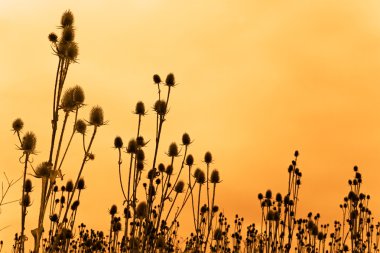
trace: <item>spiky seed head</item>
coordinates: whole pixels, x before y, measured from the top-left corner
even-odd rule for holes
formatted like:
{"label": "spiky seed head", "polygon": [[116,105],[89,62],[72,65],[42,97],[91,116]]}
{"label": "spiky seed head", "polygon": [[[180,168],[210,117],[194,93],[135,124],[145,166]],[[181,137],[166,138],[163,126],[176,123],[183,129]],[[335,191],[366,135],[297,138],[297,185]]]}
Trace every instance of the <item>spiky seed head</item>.
{"label": "spiky seed head", "polygon": [[165,172],[169,175],[172,175],[173,173],[173,166],[172,165],[168,165]]}
{"label": "spiky seed head", "polygon": [[32,191],[32,183],[30,179],[26,179],[24,186],[24,192],[29,193]]}
{"label": "spiky seed head", "polygon": [[65,55],[69,60],[73,62],[76,61],[79,53],[79,48],[77,44],[78,43],[73,42],[69,42],[71,43],[68,43],[66,48]]}
{"label": "spiky seed head", "polygon": [[169,73],[166,78],[166,82],[165,80],[166,85],[171,87],[175,85],[175,78],[173,73]]}
{"label": "spiky seed head", "polygon": [[201,171],[200,167],[199,169],[198,167],[194,172],[194,176],[193,174],[194,178],[197,178],[199,174]]}
{"label": "spiky seed head", "polygon": [[26,193],[25,195],[24,193],[21,204],[23,207],[28,207],[32,204],[31,203],[30,195]]}
{"label": "spiky seed head", "polygon": [[220,183],[220,178],[219,171],[215,169],[215,170],[212,171],[210,177],[210,182],[214,184],[219,183]]}
{"label": "spiky seed head", "polygon": [[147,178],[151,180],[153,180],[155,178],[156,174],[156,170],[154,169],[150,169],[148,172]]}
{"label": "spiky seed head", "polygon": [[114,147],[118,149],[121,149],[123,146],[123,142],[121,137],[120,136],[116,136],[118,137],[115,137],[114,142]]}
{"label": "spiky seed head", "polygon": [[39,177],[49,177],[50,175],[51,170],[52,166],[49,162],[42,162],[42,163],[38,165],[35,172],[36,172],[36,176]]}
{"label": "spiky seed head", "polygon": [[194,159],[192,155],[190,153],[186,158],[186,165],[191,166],[194,164]]}
{"label": "spiky seed head", "polygon": [[144,161],[145,159],[145,154],[143,150],[142,149],[138,149],[136,153],[136,160],[139,161]]}
{"label": "spiky seed head", "polygon": [[160,84],[161,83],[161,79],[159,75],[158,74],[154,74],[156,75],[153,75],[153,80],[155,84]]}
{"label": "spiky seed head", "polygon": [[213,160],[212,159],[212,155],[209,151],[207,152],[206,152],[204,157],[204,161],[206,164],[210,164]]}
{"label": "spiky seed head", "polygon": [[137,218],[142,219],[146,217],[148,209],[147,211],[147,205],[145,201],[143,201],[139,203],[136,210],[136,214]]}
{"label": "spiky seed head", "polygon": [[53,43],[56,43],[58,40],[58,36],[54,33],[50,33],[48,36],[49,41]]}
{"label": "spiky seed head", "polygon": [[85,189],[85,182],[83,178],[80,178],[78,181],[78,182],[77,186],[78,190],[82,190]]}
{"label": "spiky seed head", "polygon": [[161,163],[158,165],[158,169],[161,173],[164,172],[165,172],[165,165]]}
{"label": "spiky seed head", "polygon": [[112,217],[113,216],[117,213],[117,207],[114,203],[114,205],[112,205],[109,211],[109,213]]}
{"label": "spiky seed head", "polygon": [[131,139],[128,144],[127,149],[127,153],[136,153],[137,151],[137,143],[135,139]]}
{"label": "spiky seed head", "polygon": [[144,140],[143,136],[138,136],[136,139],[137,144],[139,147],[143,147],[147,144],[144,142]]}
{"label": "spiky seed head", "polygon": [[58,220],[58,215],[56,214],[52,214],[54,215],[50,215],[49,217],[52,222],[57,222]]}
{"label": "spiky seed head", "polygon": [[78,85],[77,85],[73,87],[73,99],[76,105],[78,106],[83,105],[85,99],[85,95],[84,91],[82,87]]}
{"label": "spiky seed head", "polygon": [[22,141],[21,148],[24,152],[31,153],[33,153],[35,149],[36,145],[36,137],[34,133],[32,132],[27,132],[24,136]]}
{"label": "spiky seed head", "polygon": [[79,200],[75,200],[71,206],[71,210],[73,210],[73,211],[77,210],[78,207],[80,203]]}
{"label": "spiky seed head", "polygon": [[134,113],[138,115],[144,116],[146,114],[145,107],[144,103],[142,101],[138,101],[140,102],[137,102],[135,109],[135,112]]}
{"label": "spiky seed head", "polygon": [[269,188],[266,192],[265,196],[267,199],[271,199],[272,197],[272,192]]}
{"label": "spiky seed head", "polygon": [[191,144],[191,140],[190,137],[188,133],[184,133],[182,137],[182,144],[185,146],[189,146],[187,145]]}
{"label": "spiky seed head", "polygon": [[94,160],[95,158],[95,154],[91,153],[89,153],[88,156],[89,160]]}
{"label": "spiky seed head", "polygon": [[53,189],[53,192],[58,192],[58,186],[56,184]]}
{"label": "spiky seed head", "polygon": [[81,134],[84,135],[86,132],[87,124],[82,120],[80,119],[76,121],[75,127],[76,131]]}
{"label": "spiky seed head", "polygon": [[74,185],[72,180],[68,180],[70,181],[67,181],[66,186],[66,191],[68,192],[72,192],[74,188]]}
{"label": "spiky seed head", "polygon": [[104,114],[103,109],[99,106],[94,106],[91,111],[90,114],[90,119],[89,121],[91,125],[98,126],[104,125]]}
{"label": "spiky seed head", "polygon": [[124,208],[124,217],[127,218],[131,218],[131,214],[128,208],[126,208],[128,207]]}
{"label": "spiky seed head", "polygon": [[214,205],[212,209],[212,212],[215,213],[219,211],[219,207],[216,205]]}
{"label": "spiky seed head", "polygon": [[138,171],[142,171],[144,168],[144,162],[142,161],[137,161],[136,166],[136,167]]}
{"label": "spiky seed head", "polygon": [[62,39],[65,42],[73,42],[75,37],[75,32],[73,26],[65,26],[62,31],[61,41]]}
{"label": "spiky seed head", "polygon": [[20,132],[22,129],[24,125],[23,121],[19,118],[18,118],[14,120],[12,124],[12,128],[14,132]]}
{"label": "spiky seed head", "polygon": [[355,165],[353,169],[355,173],[356,172],[358,171],[358,166]]}
{"label": "spiky seed head", "polygon": [[297,149],[294,154],[295,157],[298,157],[299,155],[299,151]]}
{"label": "spiky seed head", "polygon": [[73,88],[70,88],[65,91],[61,100],[61,108],[66,112],[67,112],[71,111],[75,109],[76,103],[75,103],[73,94],[74,92]]}
{"label": "spiky seed head", "polygon": [[167,106],[165,101],[161,100],[157,100],[155,103],[154,108],[154,110],[158,115],[163,116],[167,113],[167,108],[166,108]]}
{"label": "spiky seed head", "polygon": [[277,193],[276,196],[276,201],[278,202],[282,202],[282,197],[281,193]]}
{"label": "spiky seed head", "polygon": [[63,14],[61,18],[61,26],[63,27],[68,26],[72,26],[74,22],[74,17],[73,13],[69,10],[66,10]]}
{"label": "spiky seed head", "polygon": [[177,183],[175,187],[174,191],[178,193],[182,193],[184,189],[185,184],[184,183],[182,180],[178,182]]}
{"label": "spiky seed head", "polygon": [[223,236],[223,233],[221,229],[219,228],[217,228],[214,233],[214,240],[219,241],[221,241]]}
{"label": "spiky seed head", "polygon": [[201,170],[200,169],[199,173],[198,173],[196,178],[195,178],[197,183],[202,184],[204,184],[206,180],[206,178],[205,173]]}
{"label": "spiky seed head", "polygon": [[174,142],[170,144],[168,152],[168,156],[173,157],[177,157],[179,153],[177,144]]}
{"label": "spiky seed head", "polygon": [[263,199],[263,194],[261,193],[258,194],[258,199],[261,200]]}

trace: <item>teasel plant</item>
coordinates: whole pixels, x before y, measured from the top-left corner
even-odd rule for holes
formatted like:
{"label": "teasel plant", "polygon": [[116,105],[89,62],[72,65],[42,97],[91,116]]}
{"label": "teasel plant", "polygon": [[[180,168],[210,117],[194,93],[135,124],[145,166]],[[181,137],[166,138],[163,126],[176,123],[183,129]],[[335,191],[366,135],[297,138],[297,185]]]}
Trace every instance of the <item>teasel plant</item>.
{"label": "teasel plant", "polygon": [[[49,156],[47,160],[34,169],[32,165],[31,155],[35,155],[35,146],[36,140],[35,136],[32,132],[28,132],[21,138],[20,132],[23,127],[23,123],[21,119],[16,119],[13,123],[13,129],[20,143],[20,148],[23,152],[22,161],[24,165],[22,198],[21,199],[22,206],[21,232],[19,236],[21,242],[19,251],[24,253],[24,248],[23,244],[24,238],[26,208],[27,198],[30,198],[29,194],[26,194],[25,189],[26,175],[29,174],[40,180],[42,185],[37,228],[32,230],[32,234],[34,238],[34,252],[40,252],[40,245],[44,229],[44,220],[48,209],[49,216],[55,216],[52,212],[55,205],[54,200],[56,181],[59,178],[63,179],[62,167],[72,143],[75,134],[78,133],[82,135],[83,150],[83,158],[75,181],[72,181],[72,191],[67,196],[67,201],[64,206],[64,209],[56,222],[60,234],[64,229],[71,232],[75,219],[81,190],[81,176],[86,163],[90,160],[94,159],[91,149],[98,128],[106,123],[102,108],[98,106],[93,107],[91,111],[89,120],[85,121],[78,119],[80,109],[84,106],[85,95],[83,90],[79,85],[64,90],[65,83],[69,68],[72,64],[77,62],[78,52],[78,46],[75,40],[74,16],[70,10],[63,12],[60,25],[61,35],[59,38],[55,33],[50,33],[48,37],[54,54],[58,57],[58,64],[55,76],[52,109],[52,117],[51,124],[52,128],[49,152]],[[89,141],[86,141],[86,131],[88,125],[93,128]],[[74,121],[70,134],[69,125],[69,115],[74,115]],[[63,140],[68,136],[68,141]],[[32,171],[29,172],[29,164]],[[53,237],[50,233],[49,237]]]}

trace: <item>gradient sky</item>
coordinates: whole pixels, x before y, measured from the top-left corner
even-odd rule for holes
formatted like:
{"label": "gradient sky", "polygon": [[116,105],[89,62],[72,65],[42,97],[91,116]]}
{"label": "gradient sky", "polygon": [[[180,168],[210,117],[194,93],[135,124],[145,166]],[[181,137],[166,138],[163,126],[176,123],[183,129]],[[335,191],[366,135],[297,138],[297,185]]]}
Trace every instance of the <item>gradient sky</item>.
{"label": "gradient sky", "polygon": [[[188,132],[194,141],[190,151],[195,157],[198,166],[203,167],[203,153],[211,151],[215,159],[212,167],[220,170],[223,183],[219,185],[216,201],[232,222],[236,212],[245,217],[246,225],[259,220],[259,204],[256,195],[269,189],[284,192],[287,184],[287,168],[296,149],[300,150],[299,165],[303,175],[299,206],[302,215],[310,211],[321,213],[323,224],[340,217],[339,205],[348,190],[347,181],[352,175],[353,166],[358,165],[364,180],[363,190],[373,196],[370,205],[376,217],[380,215],[380,193],[378,189],[380,155],[380,70],[380,2],[375,0],[361,1],[255,1],[200,0],[192,1],[157,0],[99,1],[50,1],[0,0],[0,106],[1,171],[5,171],[10,178],[21,176],[22,166],[18,161],[20,154],[16,149],[17,140],[10,130],[12,121],[19,116],[24,120],[26,130],[34,130],[38,139],[35,165],[47,159],[51,114],[50,105],[57,59],[52,53],[47,36],[50,32],[57,31],[61,14],[69,8],[75,15],[76,37],[80,49],[79,64],[71,65],[65,87],[81,84],[86,93],[86,107],[79,117],[86,118],[92,105],[101,105],[110,124],[100,128],[93,149],[96,159],[87,166],[84,174],[87,185],[80,206],[77,222],[83,222],[96,229],[103,229],[108,223],[107,209],[115,202],[121,209],[122,196],[117,179],[117,152],[112,148],[114,136],[119,135],[127,142],[136,133],[136,117],[131,113],[137,101],[143,100],[149,110],[156,99],[156,90],[152,80],[153,74],[160,74],[162,78],[173,71],[179,84],[172,93],[170,111],[164,127],[160,161],[168,164],[169,160],[164,154],[172,141],[180,142],[182,133]],[[6,247],[10,248],[12,235],[20,229],[20,206],[16,203],[2,208],[0,218],[1,227],[10,226],[0,232],[0,238],[6,240]],[[143,121],[142,135],[147,139],[152,139],[147,152],[147,164],[151,163],[154,133],[154,114],[150,111]],[[33,204],[27,217],[27,230],[35,228],[40,184],[34,179]],[[80,157],[75,157],[75,148],[64,170],[65,179],[74,178]],[[19,198],[21,183],[10,192],[9,200]],[[186,237],[192,226],[184,221],[181,236]]]}

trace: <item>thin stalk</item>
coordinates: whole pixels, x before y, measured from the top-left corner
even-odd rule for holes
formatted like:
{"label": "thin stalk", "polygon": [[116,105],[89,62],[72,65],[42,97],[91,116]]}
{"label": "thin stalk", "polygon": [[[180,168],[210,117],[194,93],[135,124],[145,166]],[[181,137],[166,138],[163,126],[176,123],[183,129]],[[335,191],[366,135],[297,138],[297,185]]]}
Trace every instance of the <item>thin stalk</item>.
{"label": "thin stalk", "polygon": [[26,207],[24,204],[25,186],[26,179],[27,167],[28,162],[30,153],[26,151],[25,156],[24,168],[23,179],[22,191],[21,202],[21,233],[20,237],[21,239],[20,252],[23,253],[24,253],[24,239],[25,221],[26,211]]}

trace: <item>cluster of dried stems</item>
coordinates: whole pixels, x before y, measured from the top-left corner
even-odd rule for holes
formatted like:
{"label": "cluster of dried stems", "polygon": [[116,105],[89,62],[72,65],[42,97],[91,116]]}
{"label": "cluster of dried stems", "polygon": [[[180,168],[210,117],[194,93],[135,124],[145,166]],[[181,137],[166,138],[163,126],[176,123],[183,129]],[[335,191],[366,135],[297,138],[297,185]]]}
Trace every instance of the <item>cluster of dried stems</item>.
{"label": "cluster of dried stems", "polygon": [[[236,215],[233,226],[229,224],[226,217],[216,204],[216,187],[221,182],[218,170],[212,168],[213,158],[210,152],[206,152],[203,159],[204,169],[194,167],[194,157],[188,153],[192,141],[187,133],[183,134],[181,148],[174,141],[169,147],[167,153],[169,161],[167,165],[158,162],[159,147],[164,125],[167,118],[170,95],[176,84],[174,75],[169,73],[163,82],[159,75],[154,75],[153,80],[157,87],[158,98],[153,107],[155,118],[154,149],[152,164],[147,165],[145,153],[146,142],[141,133],[142,118],[148,113],[143,102],[137,102],[134,113],[137,117],[137,128],[136,133],[125,146],[121,137],[114,138],[114,146],[118,153],[119,182],[124,199],[122,217],[118,216],[118,205],[112,205],[109,210],[110,226],[107,232],[90,230],[83,224],[75,225],[76,216],[80,202],[81,193],[85,188],[85,182],[81,175],[87,163],[95,158],[91,151],[98,128],[106,124],[102,108],[98,106],[93,107],[88,120],[79,120],[79,113],[84,105],[85,94],[80,85],[63,90],[69,66],[77,61],[78,47],[75,41],[74,16],[70,11],[66,11],[61,17],[61,36],[52,33],[48,36],[55,54],[59,58],[55,77],[52,108],[51,133],[49,157],[35,167],[31,158],[35,154],[37,139],[34,133],[29,131],[23,134],[24,124],[21,119],[16,119],[11,126],[18,139],[18,147],[21,153],[19,160],[23,167],[22,176],[17,180],[9,180],[5,173],[6,185],[2,185],[2,194],[0,200],[0,207],[16,201],[5,201],[6,196],[12,186],[21,180],[22,184],[21,197],[19,201],[21,208],[21,227],[14,240],[13,252],[24,253],[27,234],[25,223],[31,203],[32,181],[27,175],[31,175],[42,184],[41,190],[38,221],[35,228],[30,232],[34,239],[33,252],[176,252],[257,252],[261,253],[288,252],[379,252],[380,225],[375,223],[369,207],[370,196],[361,192],[362,176],[354,166],[354,178],[349,181],[350,192],[340,206],[342,210],[342,220],[335,221],[333,230],[329,231],[329,224],[319,224],[320,214],[314,215],[310,212],[306,218],[300,218],[297,212],[302,174],[297,164],[298,150],[288,169],[288,188],[284,195],[277,193],[274,197],[271,190],[258,195],[261,212],[261,221],[259,226],[252,224],[246,227],[246,236],[243,237],[243,218]],[[73,138],[79,135],[82,140],[82,161],[78,166],[76,179],[62,183],[63,164],[67,157]],[[179,218],[186,205],[191,207],[194,230],[187,238],[185,247],[181,250],[178,239]],[[127,156],[128,163],[124,166],[122,156]],[[69,116],[75,118],[69,127]],[[0,253],[4,242],[0,242]],[[123,169],[127,177],[123,177]]]}

